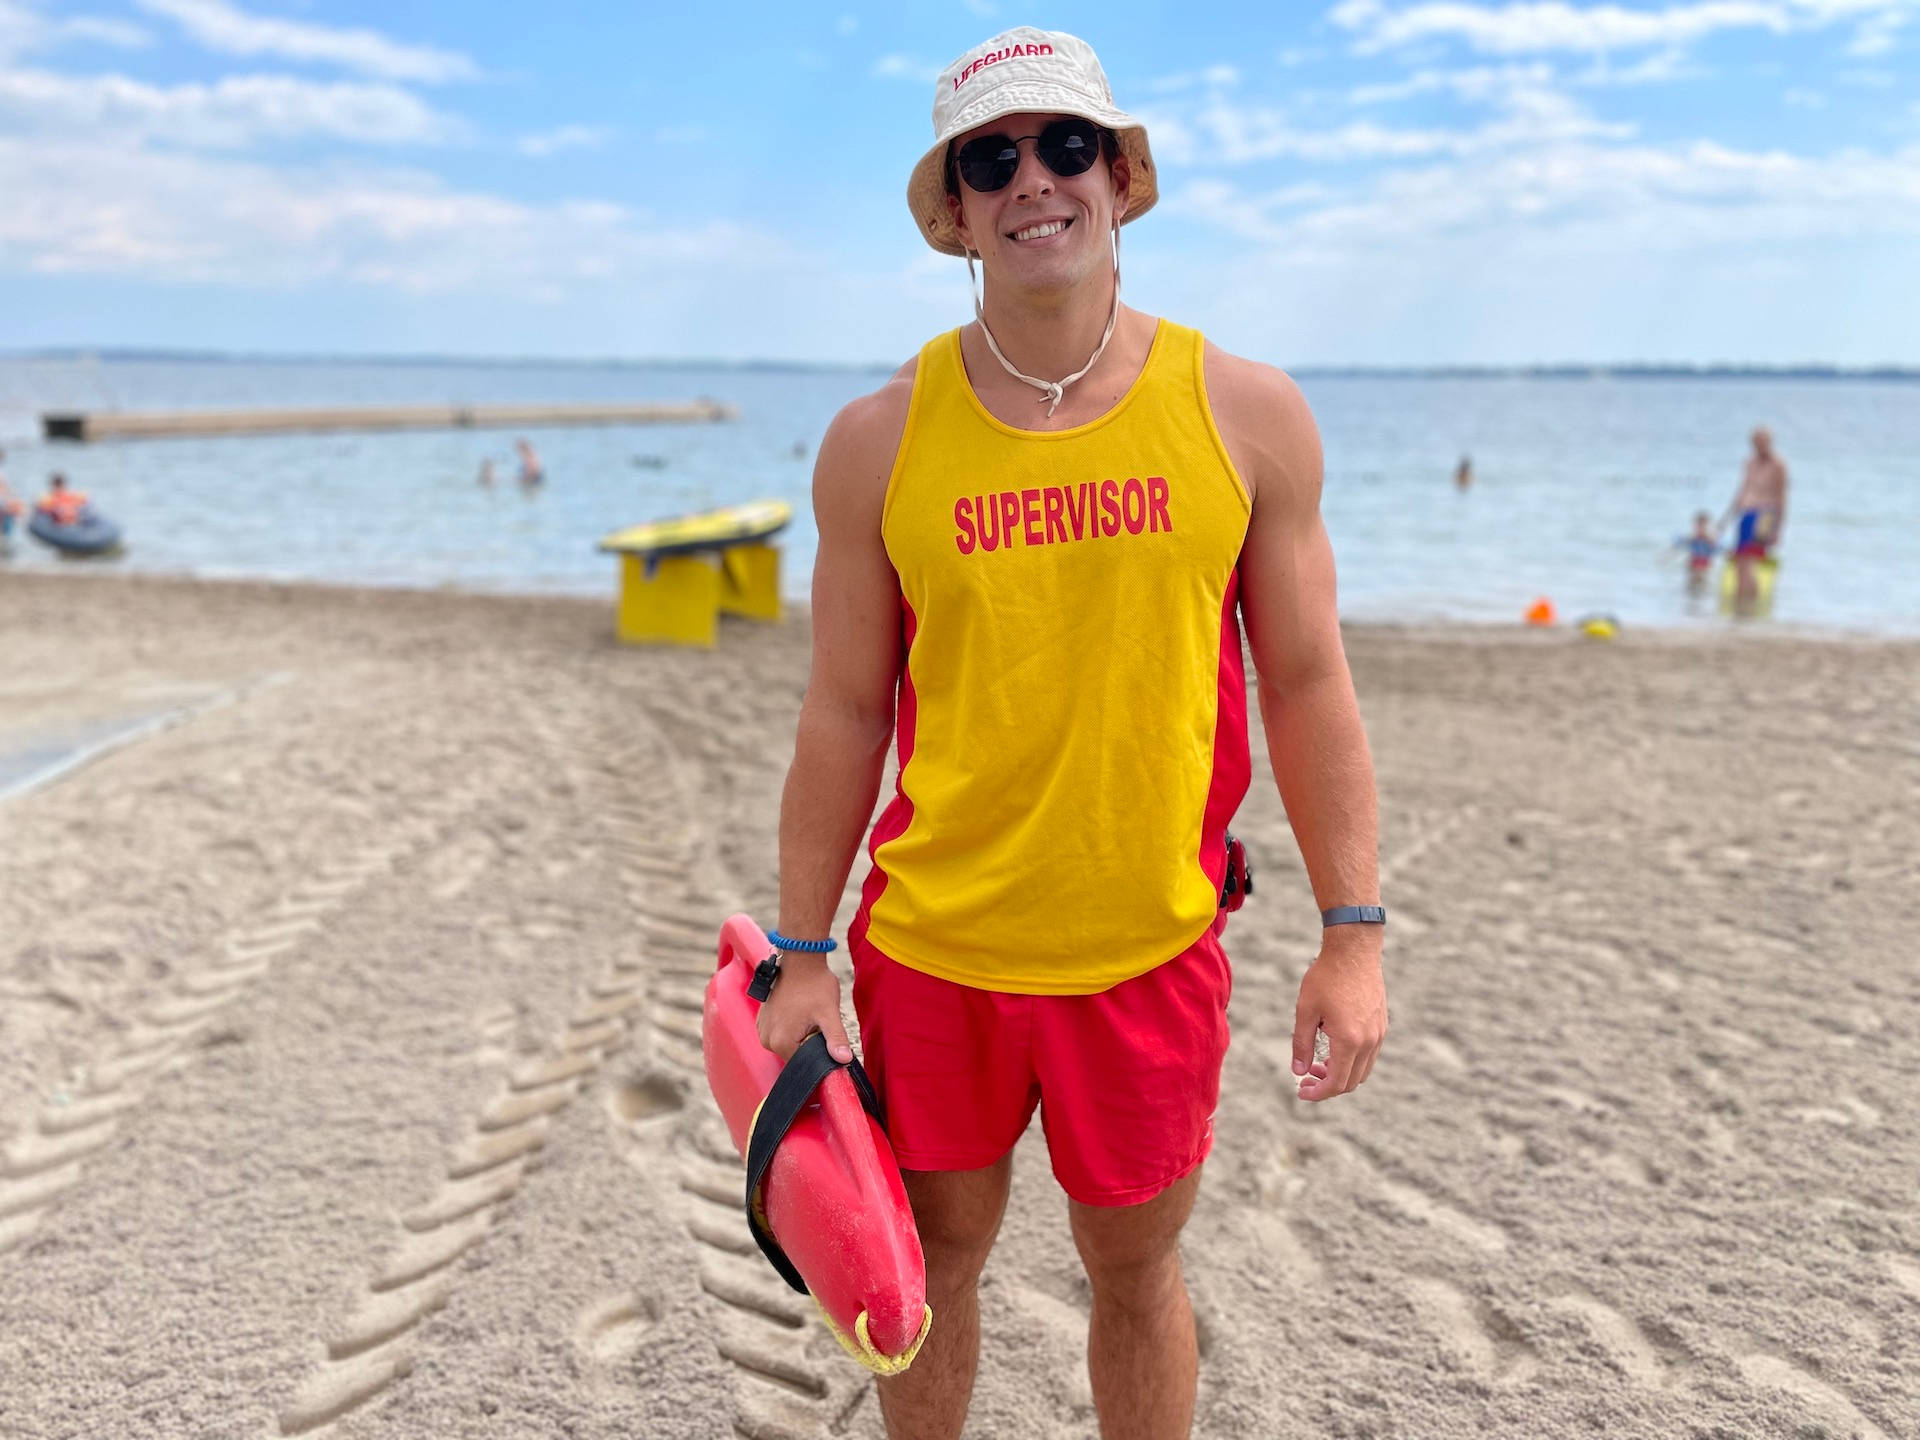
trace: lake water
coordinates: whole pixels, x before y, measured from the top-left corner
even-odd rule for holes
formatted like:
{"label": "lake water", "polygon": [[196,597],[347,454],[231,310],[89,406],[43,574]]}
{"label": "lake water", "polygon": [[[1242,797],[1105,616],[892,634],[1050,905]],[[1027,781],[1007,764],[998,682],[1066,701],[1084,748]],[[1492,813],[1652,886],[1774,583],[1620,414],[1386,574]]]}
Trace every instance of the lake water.
{"label": "lake water", "polygon": [[[767,496],[792,501],[797,518],[787,537],[787,589],[804,597],[815,547],[807,504],[814,446],[838,406],[881,382],[885,372],[661,365],[296,362],[0,358],[0,466],[18,493],[33,495],[58,468],[124,528],[129,550],[109,565],[141,572],[611,596],[616,563],[593,548],[600,534],[643,520]],[[1720,514],[1735,489],[1752,425],[1769,424],[1794,477],[1773,625],[1920,634],[1920,384],[1858,380],[1302,377],[1322,427],[1328,469],[1323,510],[1339,561],[1342,612],[1353,619],[1516,621],[1534,596],[1551,596],[1564,616],[1604,610],[1632,626],[1723,624],[1706,602],[1688,599],[1672,546],[1698,508]],[[514,433],[490,430],[54,443],[39,440],[40,411],[331,405],[676,400],[707,396],[737,404],[734,423],[532,430],[550,482],[529,498],[512,483]],[[41,571],[64,563],[17,533],[4,568]],[[1476,483],[1457,494],[1450,474],[1461,453],[1473,455]],[[474,482],[487,457],[503,479],[490,493]]]}

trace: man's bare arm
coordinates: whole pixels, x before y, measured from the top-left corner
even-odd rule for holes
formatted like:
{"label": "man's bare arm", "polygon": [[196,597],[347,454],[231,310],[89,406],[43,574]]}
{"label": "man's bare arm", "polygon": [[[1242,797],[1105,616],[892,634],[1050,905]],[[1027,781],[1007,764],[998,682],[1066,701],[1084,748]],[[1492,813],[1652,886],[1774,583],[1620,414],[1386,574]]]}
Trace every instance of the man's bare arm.
{"label": "man's bare arm", "polygon": [[[881,538],[881,515],[888,478],[898,449],[912,383],[910,367],[875,394],[852,403],[838,415],[821,443],[814,472],[814,504],[819,540],[812,590],[812,666],[781,806],[779,931],[793,938],[826,937],[876,799],[892,727],[897,683],[903,661],[899,585]],[[836,1059],[852,1058],[840,1012],[839,985],[823,958],[795,953],[783,960],[782,977],[760,1015],[761,1042],[784,1057],[814,1028],[824,1032]]]}
{"label": "man's bare arm", "polygon": [[[1298,388],[1281,372],[1222,355],[1209,355],[1208,384],[1231,454],[1254,491],[1253,512],[1240,566],[1242,611],[1257,673],[1260,708],[1274,775],[1320,908],[1378,902],[1377,809],[1373,769],[1339,630],[1333,557],[1319,511],[1322,463],[1317,427]],[[1387,1027],[1380,930],[1372,925],[1328,928],[1319,956],[1302,983],[1294,1037],[1294,1067],[1305,1099],[1327,1099],[1360,1085],[1372,1068]],[[1325,1077],[1312,1073],[1315,1030],[1326,1030],[1330,1046]]]}

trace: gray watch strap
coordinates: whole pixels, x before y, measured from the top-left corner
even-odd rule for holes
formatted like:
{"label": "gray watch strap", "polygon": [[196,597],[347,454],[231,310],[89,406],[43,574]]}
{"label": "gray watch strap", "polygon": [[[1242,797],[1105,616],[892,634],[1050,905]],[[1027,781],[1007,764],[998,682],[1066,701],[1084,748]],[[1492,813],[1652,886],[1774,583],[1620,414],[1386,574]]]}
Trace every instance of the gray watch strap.
{"label": "gray watch strap", "polygon": [[1323,927],[1350,924],[1372,924],[1385,925],[1386,913],[1384,906],[1370,905],[1348,905],[1333,907],[1322,911]]}

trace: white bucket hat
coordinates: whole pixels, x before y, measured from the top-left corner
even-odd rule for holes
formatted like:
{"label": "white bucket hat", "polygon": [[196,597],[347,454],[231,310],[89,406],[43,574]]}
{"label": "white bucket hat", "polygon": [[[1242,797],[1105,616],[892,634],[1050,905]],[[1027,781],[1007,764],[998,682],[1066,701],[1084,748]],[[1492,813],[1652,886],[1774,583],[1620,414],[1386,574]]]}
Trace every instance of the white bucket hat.
{"label": "white bucket hat", "polygon": [[932,115],[936,141],[912,170],[908,191],[909,207],[926,240],[937,251],[958,257],[966,254],[953,225],[947,202],[946,163],[948,145],[955,137],[1007,114],[1054,113],[1079,116],[1113,131],[1130,165],[1128,204],[1122,223],[1138,218],[1157,201],[1157,181],[1146,132],[1140,121],[1114,107],[1111,90],[1097,57],[1086,42],[1070,34],[1018,26],[968,51],[944,69],[939,79]]}

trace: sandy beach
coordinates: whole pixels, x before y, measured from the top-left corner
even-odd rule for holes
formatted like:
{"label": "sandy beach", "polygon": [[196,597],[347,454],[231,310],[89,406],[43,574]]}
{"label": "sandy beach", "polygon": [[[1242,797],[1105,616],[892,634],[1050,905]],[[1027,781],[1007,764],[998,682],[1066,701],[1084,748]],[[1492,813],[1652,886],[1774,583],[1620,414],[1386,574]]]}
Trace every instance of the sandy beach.
{"label": "sandy beach", "polygon": [[[736,1164],[699,1072],[698,1006],[718,922],[737,908],[772,918],[778,798],[807,667],[807,623],[727,625],[716,653],[619,649],[608,603],[103,577],[0,578],[7,660],[1,693],[0,820],[0,1437],[754,1437],[881,1436],[871,1384],[754,1252],[735,1207]],[[1256,734],[1256,783],[1235,827],[1251,843],[1259,888],[1226,936],[1237,976],[1218,1138],[1184,1250],[1204,1348],[1196,1434],[1223,1437],[1920,1438],[1920,968],[1920,643],[1631,631],[1613,645],[1514,630],[1355,628],[1347,639],[1380,773],[1393,1033],[1366,1088],[1318,1109],[1291,1099],[1287,1035],[1318,922]],[[1036,1125],[1019,1153],[1012,1211],[983,1288],[985,1350],[970,1435],[1040,1440],[1095,1434],[1083,1357],[1087,1296]]]}

